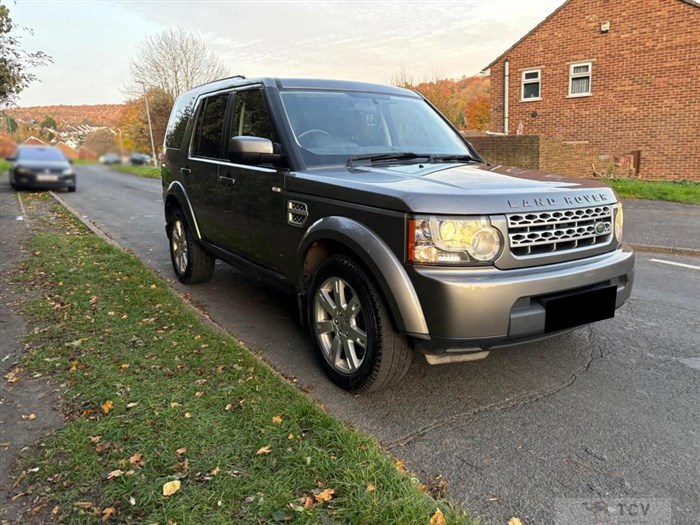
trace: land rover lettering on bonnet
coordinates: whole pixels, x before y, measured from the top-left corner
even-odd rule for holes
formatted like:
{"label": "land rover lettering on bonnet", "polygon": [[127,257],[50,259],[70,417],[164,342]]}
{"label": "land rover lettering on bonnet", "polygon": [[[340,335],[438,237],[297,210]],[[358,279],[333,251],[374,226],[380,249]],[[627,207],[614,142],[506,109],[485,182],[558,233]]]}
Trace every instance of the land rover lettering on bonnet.
{"label": "land rover lettering on bonnet", "polygon": [[488,164],[432,105],[416,92],[399,88],[348,81],[262,78],[235,76],[195,88],[177,98],[166,131],[162,175],[166,225],[174,272],[182,283],[201,283],[211,279],[217,258],[298,297],[299,317],[316,345],[319,361],[331,380],[349,391],[378,390],[402,379],[416,354],[423,354],[431,364],[480,359],[499,348],[544,339],[610,317],[630,296],[634,272],[634,253],[622,244],[623,210],[613,190],[598,182]]}

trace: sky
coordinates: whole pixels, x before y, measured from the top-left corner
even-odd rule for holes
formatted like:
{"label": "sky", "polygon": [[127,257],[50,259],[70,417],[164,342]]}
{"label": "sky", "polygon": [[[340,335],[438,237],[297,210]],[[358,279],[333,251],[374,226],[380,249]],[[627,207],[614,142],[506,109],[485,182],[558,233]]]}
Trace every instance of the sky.
{"label": "sky", "polygon": [[18,25],[30,28],[34,34],[22,33],[22,47],[27,51],[41,50],[53,57],[53,63],[34,70],[39,79],[21,94],[18,104],[23,107],[41,105],[119,103],[125,101],[124,86],[129,74],[129,59],[134,56],[144,38],[168,26],[181,26],[199,35],[224,62],[233,74],[256,76],[333,78],[385,83],[402,70],[416,82],[437,77],[452,78],[476,74],[561,4],[565,0],[467,0],[457,1],[359,0],[293,1],[244,0],[216,1],[138,0],[47,1],[17,0],[7,3],[12,18]]}

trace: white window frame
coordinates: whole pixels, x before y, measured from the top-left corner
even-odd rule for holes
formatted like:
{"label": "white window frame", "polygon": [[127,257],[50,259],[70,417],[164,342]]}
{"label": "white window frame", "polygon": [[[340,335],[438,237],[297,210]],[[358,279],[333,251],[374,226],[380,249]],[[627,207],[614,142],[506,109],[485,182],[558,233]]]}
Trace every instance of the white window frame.
{"label": "white window frame", "polygon": [[[537,101],[542,100],[542,68],[533,68],[531,69],[523,70],[521,74],[521,97],[520,102],[526,102]],[[525,84],[533,84],[536,83],[539,85],[539,96],[535,97],[525,98]],[[526,79],[526,74],[536,72],[538,73],[537,79]]]}
{"label": "white window frame", "polygon": [[[571,63],[569,66],[569,81],[568,98],[572,98],[587,97],[592,95],[592,69],[593,61],[587,61],[585,62],[581,62]],[[583,78],[585,77],[589,78],[588,92],[582,93],[572,93],[573,80],[579,78]],[[574,67],[588,66],[588,70],[587,73],[574,73]]]}

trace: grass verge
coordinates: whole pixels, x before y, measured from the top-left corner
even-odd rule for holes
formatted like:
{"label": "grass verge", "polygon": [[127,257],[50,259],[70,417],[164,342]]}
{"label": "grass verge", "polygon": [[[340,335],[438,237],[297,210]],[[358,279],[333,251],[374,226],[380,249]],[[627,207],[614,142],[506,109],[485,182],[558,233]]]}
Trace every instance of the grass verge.
{"label": "grass verge", "polygon": [[4,174],[10,167],[11,165],[12,164],[3,158],[0,158],[0,175]]}
{"label": "grass verge", "polygon": [[605,181],[613,187],[620,197],[624,198],[660,200],[690,204],[700,204],[700,184],[692,182],[679,182],[665,181],[661,182],[624,179],[613,179]]}
{"label": "grass verge", "polygon": [[110,168],[114,170],[119,172],[132,174],[143,177],[149,178],[160,179],[161,177],[160,173],[160,169],[149,165],[147,166],[136,166],[128,164],[121,164],[117,165],[110,165]]}
{"label": "grass verge", "polygon": [[[56,518],[68,523],[95,523],[96,517],[108,522],[169,523],[407,523],[426,524],[439,507],[450,524],[472,522],[444,501],[437,501],[372,439],[327,414],[292,384],[285,381],[231,337],[214,330],[183,304],[172,289],[130,254],[124,253],[97,238],[62,207],[43,200],[46,196],[27,194],[28,208],[52,207],[46,219],[33,219],[35,231],[27,249],[33,254],[18,272],[21,285],[41,288],[41,297],[26,304],[26,311],[36,327],[26,341],[30,347],[20,375],[51,373],[68,386],[64,407],[69,417],[65,427],[43,443],[25,464],[24,490],[43,497]],[[169,497],[162,494],[166,483],[179,482],[181,488]]]}

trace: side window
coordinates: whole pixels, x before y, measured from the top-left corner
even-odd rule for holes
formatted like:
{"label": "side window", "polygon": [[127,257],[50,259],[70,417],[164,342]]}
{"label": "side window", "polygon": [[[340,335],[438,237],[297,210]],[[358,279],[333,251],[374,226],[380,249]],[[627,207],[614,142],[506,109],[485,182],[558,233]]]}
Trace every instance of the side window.
{"label": "side window", "polygon": [[262,90],[252,90],[248,91],[241,91],[236,94],[232,127],[232,136],[251,136],[267,138],[276,143],[277,141],[272,121],[265,103]]}
{"label": "side window", "polygon": [[228,92],[206,98],[199,113],[197,123],[193,144],[193,149],[192,154],[196,156],[221,159],[224,158],[222,147],[222,143],[226,108],[229,96]]}
{"label": "side window", "polygon": [[183,95],[177,99],[171,112],[166,131],[165,142],[165,147],[171,149],[181,149],[187,125],[192,115],[195,98],[191,95]]}

